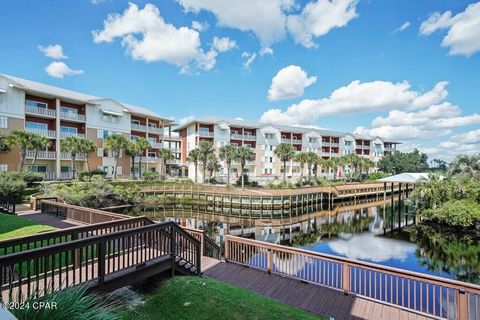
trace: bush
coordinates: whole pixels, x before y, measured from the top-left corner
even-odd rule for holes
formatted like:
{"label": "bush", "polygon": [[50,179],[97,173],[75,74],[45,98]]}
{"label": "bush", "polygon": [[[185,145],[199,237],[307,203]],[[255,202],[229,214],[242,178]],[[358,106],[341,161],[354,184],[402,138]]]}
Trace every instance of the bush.
{"label": "bush", "polygon": [[297,186],[293,183],[283,183],[283,182],[276,184],[271,182],[267,184],[267,188],[272,189],[292,189],[296,187]]}
{"label": "bush", "polygon": [[439,207],[434,209],[428,209],[422,213],[422,217],[423,217],[429,220],[433,220],[448,224],[448,225],[460,227],[476,227],[480,226],[480,206],[476,201],[465,199],[467,200],[451,200],[446,202]]}
{"label": "bush", "polygon": [[95,170],[81,172],[78,174],[78,178],[79,180],[83,180],[88,177],[97,176],[105,177],[106,176],[106,172],[100,169],[93,169]]}
{"label": "bush", "polygon": [[154,171],[145,171],[147,172],[143,173],[143,179],[146,180],[150,181],[159,180],[160,178],[160,176],[158,172]]}
{"label": "bush", "polygon": [[371,172],[373,173],[369,173],[366,177],[366,180],[369,182],[375,182],[377,180],[384,178],[388,176],[388,174],[381,172]]}
{"label": "bush", "polygon": [[26,187],[26,183],[20,179],[13,178],[11,174],[3,173],[0,176],[0,202],[7,203],[20,203],[22,200],[24,191]]}
{"label": "bush", "polygon": [[[248,175],[244,174],[244,184],[245,186],[256,187],[258,186],[258,182],[256,181],[250,181]],[[241,186],[241,177],[239,177],[236,182],[235,185],[239,187]]]}
{"label": "bush", "polygon": [[88,286],[84,285],[70,287],[60,291],[47,290],[44,295],[34,294],[27,298],[24,302],[30,306],[48,302],[50,307],[55,303],[56,307],[46,308],[14,308],[10,310],[18,320],[28,320],[32,319],[39,320],[65,319],[74,320],[92,319],[101,320],[116,320],[122,318],[116,314],[118,308],[115,304],[108,302],[100,296],[92,294],[87,294]]}
{"label": "bush", "polygon": [[43,181],[43,174],[40,173],[27,170],[23,170],[21,171],[10,171],[6,173],[5,174],[15,180],[19,180],[23,181],[29,186],[33,185],[35,182],[39,182]]}

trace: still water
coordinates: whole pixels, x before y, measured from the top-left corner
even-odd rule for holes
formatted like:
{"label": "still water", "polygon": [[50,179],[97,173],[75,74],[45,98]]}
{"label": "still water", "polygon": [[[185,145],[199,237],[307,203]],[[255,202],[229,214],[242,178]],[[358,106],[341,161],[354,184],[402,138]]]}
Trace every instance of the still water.
{"label": "still water", "polygon": [[385,201],[372,201],[361,203],[344,203],[333,208],[321,210],[311,207],[311,212],[297,217],[278,219],[258,219],[212,214],[212,207],[196,206],[173,206],[158,208],[154,210],[137,212],[159,221],[174,221],[184,226],[206,230],[210,237],[221,245],[226,234],[302,248],[310,250],[374,263],[474,283],[480,283],[480,243],[478,235],[459,234],[426,226],[416,226],[412,208],[407,203],[394,201],[392,205],[391,198]]}

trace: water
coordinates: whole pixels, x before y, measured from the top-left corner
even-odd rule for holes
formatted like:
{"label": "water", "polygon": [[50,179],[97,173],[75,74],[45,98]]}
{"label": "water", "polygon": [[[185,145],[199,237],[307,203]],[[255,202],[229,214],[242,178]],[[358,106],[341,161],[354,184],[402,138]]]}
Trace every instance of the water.
{"label": "water", "polygon": [[213,208],[198,206],[170,206],[142,213],[158,221],[172,220],[184,226],[207,230],[208,235],[221,245],[227,234],[280,244],[303,248],[308,250],[365,261],[382,265],[474,283],[480,283],[480,243],[478,235],[461,234],[425,226],[415,226],[415,217],[407,212],[413,211],[407,203],[394,201],[393,206],[391,200],[360,203],[345,203],[336,207],[319,211],[313,207],[310,213],[296,217],[280,219],[252,219],[233,216],[222,216],[209,213]]}

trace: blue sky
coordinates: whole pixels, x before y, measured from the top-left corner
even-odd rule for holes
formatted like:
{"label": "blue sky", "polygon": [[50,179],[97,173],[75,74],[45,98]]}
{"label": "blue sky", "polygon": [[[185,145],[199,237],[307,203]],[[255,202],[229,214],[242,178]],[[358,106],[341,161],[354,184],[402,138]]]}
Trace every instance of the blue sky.
{"label": "blue sky", "polygon": [[419,147],[433,157],[450,158],[461,151],[478,152],[480,139],[480,116],[475,113],[479,111],[480,89],[480,2],[444,0],[407,1],[379,0],[300,0],[231,1],[226,5],[214,0],[176,0],[153,1],[82,0],[78,1],[5,1],[0,12],[3,41],[0,47],[0,72],[100,96],[112,97],[129,103],[147,107],[179,121],[187,117],[211,115],[296,124],[308,124],[330,129],[385,136],[405,142],[403,148]]}

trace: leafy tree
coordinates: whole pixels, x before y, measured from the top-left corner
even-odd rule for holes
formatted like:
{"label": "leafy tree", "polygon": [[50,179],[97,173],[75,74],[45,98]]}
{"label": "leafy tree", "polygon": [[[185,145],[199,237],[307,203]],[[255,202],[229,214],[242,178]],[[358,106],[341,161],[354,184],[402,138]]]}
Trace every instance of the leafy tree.
{"label": "leafy tree", "polygon": [[90,140],[85,139],[81,139],[80,143],[80,147],[81,153],[85,155],[85,162],[86,168],[89,173],[90,169],[89,164],[89,160],[88,158],[89,154],[95,152],[97,148],[95,144],[95,143]]}
{"label": "leafy tree", "polygon": [[391,174],[398,174],[406,172],[426,172],[429,168],[428,163],[428,159],[427,154],[421,153],[416,149],[413,151],[408,153],[404,153],[397,151],[392,154],[385,156],[378,162],[377,166],[380,171]]}
{"label": "leafy tree", "polygon": [[237,147],[232,145],[224,145],[226,146],[222,146],[219,150],[219,154],[220,160],[225,161],[225,162],[227,166],[227,185],[230,185],[230,176],[231,162],[235,160],[237,151]]}
{"label": "leafy tree", "polygon": [[239,147],[238,147],[236,155],[236,160],[240,162],[241,170],[241,176],[242,180],[241,187],[244,188],[245,183],[244,174],[244,170],[246,162],[247,161],[254,160],[255,158],[255,153],[251,150],[253,149],[243,146]]}
{"label": "leafy tree", "polygon": [[170,149],[162,148],[164,149],[160,149],[159,153],[160,157],[162,160],[164,174],[168,173],[167,172],[167,161],[175,159],[174,158],[174,156],[171,150]]}
{"label": "leafy tree", "polygon": [[142,176],[142,157],[145,153],[147,150],[151,148],[151,146],[150,142],[146,139],[142,137],[140,137],[135,139],[134,144],[134,149],[136,150],[138,158],[139,158],[139,177],[141,180]]}
{"label": "leafy tree", "polygon": [[38,152],[42,150],[44,150],[51,145],[51,144],[50,140],[46,137],[39,135],[34,134],[31,139],[29,149],[33,151],[34,152],[34,156],[31,165],[34,166],[38,156]]}
{"label": "leafy tree", "polygon": [[313,168],[314,174],[316,179],[318,176],[318,172],[322,170],[325,166],[326,159],[324,159],[320,156],[316,155],[314,162],[314,164]]}
{"label": "leafy tree", "polygon": [[301,173],[300,181],[304,180],[303,179],[304,171],[305,164],[308,163],[309,159],[309,154],[306,152],[301,152],[296,155],[295,155],[294,159],[295,161],[300,163],[300,167]]}
{"label": "leafy tree", "polygon": [[116,179],[117,175],[117,167],[118,161],[123,150],[124,152],[128,146],[128,142],[129,142],[125,136],[119,134],[115,134],[107,137],[104,141],[104,148],[112,152],[113,162],[113,179]]}
{"label": "leafy tree", "polygon": [[129,141],[124,151],[125,151],[125,154],[131,158],[131,162],[130,171],[133,179],[134,179],[135,181],[136,177],[134,173],[135,157],[138,156],[138,151],[137,151],[135,143],[133,141]]}
{"label": "leafy tree", "polygon": [[287,161],[289,161],[293,158],[295,154],[295,150],[293,146],[291,144],[285,143],[281,143],[275,148],[274,152],[277,157],[283,162],[283,183],[286,183],[286,165]]}
{"label": "leafy tree", "polygon": [[0,153],[4,153],[10,151],[10,147],[8,143],[8,138],[5,136],[0,136]]}
{"label": "leafy tree", "polygon": [[309,179],[311,179],[312,173],[312,169],[315,164],[316,166],[317,159],[320,157],[314,152],[307,152],[307,157],[308,173]]}
{"label": "leafy tree", "polygon": [[214,153],[214,150],[211,143],[206,141],[202,141],[198,144],[197,148],[199,153],[199,159],[202,165],[203,173],[202,171],[204,182],[205,184],[207,181],[207,175],[206,177],[207,165],[208,159],[210,154]]}
{"label": "leafy tree", "polygon": [[62,152],[70,153],[71,166],[72,170],[72,176],[74,180],[76,177],[76,156],[77,154],[82,152],[82,150],[81,139],[75,136],[69,136],[62,140],[60,144],[60,148]]}
{"label": "leafy tree", "polygon": [[435,169],[444,172],[446,171],[448,167],[448,163],[445,161],[441,159],[436,159],[436,158],[431,161],[432,166],[430,167],[433,169]]}
{"label": "leafy tree", "polygon": [[190,151],[187,158],[187,159],[189,162],[194,164],[195,176],[195,183],[197,183],[198,171],[198,164],[200,157],[200,153],[198,149],[196,148],[191,150]]}
{"label": "leafy tree", "polygon": [[217,157],[214,153],[211,153],[208,157],[207,166],[207,170],[209,173],[209,179],[211,182],[213,175],[219,171],[220,167],[219,159]]}
{"label": "leafy tree", "polygon": [[465,155],[458,155],[449,165],[447,173],[450,177],[455,176],[465,180],[476,180],[476,181],[480,180],[480,154],[473,155],[469,155],[463,154]]}
{"label": "leafy tree", "polygon": [[13,147],[11,146],[16,146],[20,147],[20,156],[19,169],[22,170],[25,168],[26,159],[26,155],[27,151],[31,146],[32,141],[36,135],[35,133],[27,132],[22,130],[18,130],[20,131],[15,131],[10,134],[7,138],[6,142],[7,142],[8,146]]}

